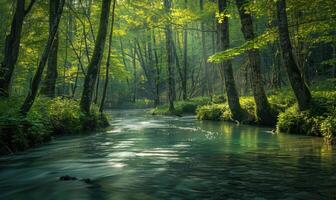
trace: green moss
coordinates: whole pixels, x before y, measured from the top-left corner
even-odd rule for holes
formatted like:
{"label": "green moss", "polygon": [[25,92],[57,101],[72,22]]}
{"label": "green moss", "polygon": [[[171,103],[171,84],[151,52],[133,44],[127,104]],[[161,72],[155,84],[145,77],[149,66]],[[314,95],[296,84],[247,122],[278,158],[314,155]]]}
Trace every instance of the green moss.
{"label": "green moss", "polygon": [[[222,120],[223,114],[228,109],[226,104],[210,104],[212,105],[207,105],[201,106],[197,109],[196,113],[197,119],[202,120],[209,120],[218,121]],[[227,117],[230,118],[230,116]]]}
{"label": "green moss", "polygon": [[90,116],[85,116],[80,109],[79,104],[76,100],[56,98],[55,99],[43,98],[38,98],[25,119],[19,113],[19,107],[22,103],[22,99],[14,98],[0,99],[0,154],[4,154],[23,150],[43,143],[50,140],[52,135],[70,134],[79,133],[83,131],[89,131],[103,128],[108,126],[108,120],[105,114],[101,115],[98,111],[98,107],[93,104]]}
{"label": "green moss", "polygon": [[323,136],[329,142],[335,142],[336,114],[334,95],[331,92],[326,95],[313,96],[314,98],[310,109],[306,111],[299,111],[296,104],[287,109],[283,112],[279,114],[277,126],[277,131],[295,134],[309,135],[318,136]]}

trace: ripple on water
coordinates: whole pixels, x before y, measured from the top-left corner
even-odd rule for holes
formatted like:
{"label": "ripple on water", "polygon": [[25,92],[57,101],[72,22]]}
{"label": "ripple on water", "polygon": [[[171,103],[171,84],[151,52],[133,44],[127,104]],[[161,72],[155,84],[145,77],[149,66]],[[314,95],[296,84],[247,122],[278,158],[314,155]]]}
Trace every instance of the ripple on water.
{"label": "ripple on water", "polygon": [[[104,133],[82,136],[61,138],[41,147],[13,156],[0,157],[0,199],[39,199],[47,197],[51,199],[209,199],[332,199],[336,196],[336,156],[334,147],[325,146],[320,139],[314,138],[281,134],[271,134],[267,128],[260,128],[223,123],[211,122],[195,122],[195,116],[180,117],[163,117],[146,115],[144,110],[138,111],[124,111],[112,112],[112,120],[113,130]],[[89,178],[93,181],[91,185],[80,181],[60,182],[57,178],[66,174],[80,178]]]}

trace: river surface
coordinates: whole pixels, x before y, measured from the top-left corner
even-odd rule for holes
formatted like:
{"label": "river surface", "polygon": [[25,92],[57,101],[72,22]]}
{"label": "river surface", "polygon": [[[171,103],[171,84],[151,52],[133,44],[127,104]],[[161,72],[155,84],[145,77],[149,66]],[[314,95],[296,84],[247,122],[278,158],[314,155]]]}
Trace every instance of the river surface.
{"label": "river surface", "polygon": [[[33,200],[46,199],[57,199],[61,200],[74,199],[114,199],[118,200],[129,199],[149,200],[156,199],[188,199],[192,200],[201,199],[244,199],[248,200],[277,199],[336,199],[336,148],[323,143],[322,139],[318,138],[283,134],[272,134],[271,129],[216,122],[199,122],[193,117],[169,117],[148,115],[145,110],[131,110],[127,111],[111,111],[113,130],[87,135],[69,136],[56,139],[40,147],[21,153],[0,158],[0,199],[8,200],[15,199]],[[73,176],[79,178],[73,181],[60,181],[58,178],[65,175]],[[86,183],[80,179],[89,178],[92,182]]]}

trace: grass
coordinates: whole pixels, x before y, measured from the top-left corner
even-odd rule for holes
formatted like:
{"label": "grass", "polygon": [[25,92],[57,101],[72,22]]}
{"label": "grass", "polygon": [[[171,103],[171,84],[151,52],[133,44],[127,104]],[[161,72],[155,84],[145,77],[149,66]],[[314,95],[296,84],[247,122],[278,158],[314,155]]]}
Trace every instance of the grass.
{"label": "grass", "polygon": [[107,116],[99,114],[97,106],[93,106],[89,116],[84,115],[81,111],[79,106],[79,102],[69,99],[64,99],[58,98],[54,99],[44,98],[38,98],[25,119],[18,113],[19,107],[22,103],[22,99],[18,98],[0,99],[0,154],[5,154],[24,150],[43,143],[50,140],[52,136],[66,134],[76,134],[85,131],[91,131],[97,129],[103,128],[108,126]]}

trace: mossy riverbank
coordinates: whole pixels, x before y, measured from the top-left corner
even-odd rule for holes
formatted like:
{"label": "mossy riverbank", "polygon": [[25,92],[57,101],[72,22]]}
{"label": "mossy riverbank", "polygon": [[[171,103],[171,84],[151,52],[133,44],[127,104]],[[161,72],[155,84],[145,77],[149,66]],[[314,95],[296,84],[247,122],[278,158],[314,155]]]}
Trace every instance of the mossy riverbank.
{"label": "mossy riverbank", "polygon": [[58,98],[54,99],[42,98],[37,99],[33,107],[26,117],[22,117],[19,113],[19,109],[18,105],[21,105],[22,99],[18,98],[11,98],[9,99],[1,99],[0,102],[0,154],[8,154],[28,149],[51,140],[53,136],[69,134],[78,134],[84,132],[88,132],[105,128],[109,126],[108,120],[106,115],[102,115],[98,112],[98,108],[93,105],[90,115],[85,115],[81,112],[78,101],[70,99],[64,99]]}
{"label": "mossy riverbank", "polygon": [[[305,111],[299,111],[299,110],[293,93],[287,91],[292,91],[287,88],[275,91],[270,91],[268,97],[272,109],[277,115],[277,122],[275,127],[274,127],[277,132],[281,132],[293,134],[297,134],[313,136],[320,136],[325,138],[328,143],[336,143],[336,82],[335,78],[330,80],[324,81],[317,85],[312,85],[311,87],[313,98],[310,109]],[[176,102],[176,105],[174,113],[168,113],[168,106],[161,106],[152,110],[152,114],[174,114],[180,116],[189,113],[196,114],[198,120],[226,121],[254,125],[260,125],[255,114],[255,104],[252,96],[241,96],[240,101],[241,105],[246,114],[244,120],[239,122],[232,119],[232,116],[228,105],[224,98],[222,101],[219,95],[211,99],[209,98],[201,98],[191,99],[187,101]]]}

